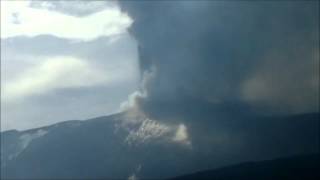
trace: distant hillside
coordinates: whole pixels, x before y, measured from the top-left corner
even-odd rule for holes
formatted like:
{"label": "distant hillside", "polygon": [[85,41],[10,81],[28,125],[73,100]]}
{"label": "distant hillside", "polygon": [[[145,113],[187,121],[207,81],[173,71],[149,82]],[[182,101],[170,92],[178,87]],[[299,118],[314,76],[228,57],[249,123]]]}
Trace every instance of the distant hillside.
{"label": "distant hillside", "polygon": [[265,161],[255,162],[249,162],[217,169],[213,170],[209,170],[187,175],[177,177],[170,180],[194,180],[198,179],[201,180],[205,179],[216,180],[312,180],[316,180],[320,179],[320,154],[311,154],[313,155],[297,156],[291,157]]}
{"label": "distant hillside", "polygon": [[[206,121],[202,121],[197,124],[185,124],[188,129],[188,136],[190,143],[185,144],[178,142],[179,138],[175,138],[175,129],[168,131],[155,121],[131,119],[124,114],[118,114],[96,118],[84,121],[68,121],[41,128],[22,131],[11,130],[1,133],[1,179],[11,178],[16,179],[53,179],[102,178],[119,179],[138,178],[142,179],[159,178],[163,179],[208,169],[213,169],[250,161],[257,161],[301,154],[307,154],[319,152],[319,113],[280,117],[258,117],[246,118],[237,114],[225,116],[212,115],[208,111],[190,115],[186,118],[206,117]],[[240,166],[241,172],[232,174],[236,176],[248,171],[252,166],[256,166],[257,173],[263,168],[267,173],[269,166],[265,169],[258,163],[248,163]],[[272,167],[289,167],[291,163],[277,161]],[[220,172],[236,171],[237,167],[231,167]],[[291,169],[285,169],[284,174],[288,171],[296,172]]]}

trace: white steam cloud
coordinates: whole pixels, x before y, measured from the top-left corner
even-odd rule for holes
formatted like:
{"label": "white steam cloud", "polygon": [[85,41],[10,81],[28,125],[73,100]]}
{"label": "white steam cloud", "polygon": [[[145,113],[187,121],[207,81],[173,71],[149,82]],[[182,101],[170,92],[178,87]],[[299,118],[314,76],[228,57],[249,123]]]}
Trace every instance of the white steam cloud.
{"label": "white steam cloud", "polygon": [[85,41],[90,41],[102,36],[109,36],[126,32],[126,29],[131,25],[132,21],[128,15],[122,13],[118,7],[111,7],[103,10],[83,17],[79,17],[55,11],[48,10],[49,3],[42,4],[42,8],[30,7],[31,1],[1,1],[1,26],[5,27],[5,29],[1,31],[1,38],[8,38],[18,36],[23,36],[34,37],[40,35],[52,35],[61,38],[71,39]]}

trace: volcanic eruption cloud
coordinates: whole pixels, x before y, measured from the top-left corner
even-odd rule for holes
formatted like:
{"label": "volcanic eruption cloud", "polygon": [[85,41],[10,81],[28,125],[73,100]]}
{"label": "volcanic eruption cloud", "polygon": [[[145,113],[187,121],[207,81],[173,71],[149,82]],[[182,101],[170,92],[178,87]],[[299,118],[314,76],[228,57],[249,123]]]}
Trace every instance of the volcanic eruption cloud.
{"label": "volcanic eruption cloud", "polygon": [[263,2],[187,1],[120,1],[121,8],[131,16],[134,22],[130,28],[130,33],[138,40],[140,61],[140,71],[144,82],[141,91],[135,101],[140,110],[149,116],[161,119],[165,119],[187,110],[200,108],[202,104],[220,107],[238,106],[244,109],[263,114],[287,114],[311,112],[319,110],[319,42],[319,8],[319,2],[314,1],[290,2]]}

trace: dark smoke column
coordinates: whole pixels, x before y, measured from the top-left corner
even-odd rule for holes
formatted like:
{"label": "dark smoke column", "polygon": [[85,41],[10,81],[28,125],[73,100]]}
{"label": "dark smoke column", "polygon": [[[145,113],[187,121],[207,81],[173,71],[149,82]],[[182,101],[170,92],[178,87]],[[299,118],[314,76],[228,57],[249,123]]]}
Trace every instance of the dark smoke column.
{"label": "dark smoke column", "polygon": [[160,119],[166,119],[186,112],[195,111],[211,107],[225,109],[232,109],[232,111],[247,111],[266,114],[286,114],[311,112],[319,109],[319,47],[318,2],[291,2],[269,2],[185,1],[120,1],[120,6],[135,20],[129,32],[138,40],[139,48],[141,73],[154,70],[154,76],[144,88],[148,95],[138,101],[141,108],[147,115]]}

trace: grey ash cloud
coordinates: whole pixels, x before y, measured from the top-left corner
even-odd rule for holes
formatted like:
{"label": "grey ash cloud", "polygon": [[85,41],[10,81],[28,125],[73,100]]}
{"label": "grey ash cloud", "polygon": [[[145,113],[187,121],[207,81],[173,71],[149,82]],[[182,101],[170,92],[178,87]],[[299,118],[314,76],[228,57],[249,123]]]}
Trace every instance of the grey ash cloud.
{"label": "grey ash cloud", "polygon": [[287,114],[313,112],[319,110],[319,30],[319,2],[315,1],[256,2],[212,1],[120,1],[120,5],[134,20],[129,32],[138,40],[141,72],[156,71],[154,76],[144,88],[148,95],[137,99],[137,105],[149,116],[161,118],[169,118],[180,112],[207,106],[224,107],[232,107],[240,111],[242,110],[265,114]]}

